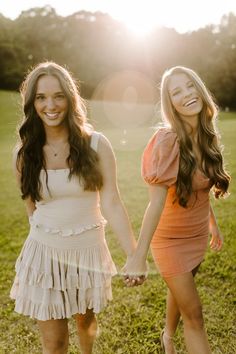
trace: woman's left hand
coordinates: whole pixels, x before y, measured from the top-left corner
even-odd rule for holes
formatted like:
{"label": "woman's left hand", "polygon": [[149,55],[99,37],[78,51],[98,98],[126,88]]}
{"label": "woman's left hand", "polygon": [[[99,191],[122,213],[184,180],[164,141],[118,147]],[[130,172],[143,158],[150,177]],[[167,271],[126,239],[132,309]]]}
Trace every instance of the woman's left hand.
{"label": "woman's left hand", "polygon": [[220,251],[223,245],[223,236],[220,232],[217,226],[218,225],[215,225],[210,227],[210,231],[212,235],[210,243],[210,248],[214,251]]}

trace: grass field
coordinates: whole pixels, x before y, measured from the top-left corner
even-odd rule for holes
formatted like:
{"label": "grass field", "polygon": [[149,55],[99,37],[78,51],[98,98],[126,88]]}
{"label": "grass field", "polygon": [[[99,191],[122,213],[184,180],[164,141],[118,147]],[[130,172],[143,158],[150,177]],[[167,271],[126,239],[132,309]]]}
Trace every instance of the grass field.
{"label": "grass field", "polygon": [[[37,354],[41,353],[37,326],[35,321],[17,314],[13,311],[14,305],[9,298],[9,292],[14,276],[14,264],[28,232],[28,226],[23,204],[21,200],[13,177],[11,163],[11,151],[16,138],[15,133],[16,125],[20,115],[20,100],[18,94],[1,91],[0,96],[0,186],[1,190],[0,209],[0,294],[1,298],[0,319],[0,354]],[[235,196],[236,188],[235,180],[236,174],[236,113],[221,113],[219,125],[225,147],[225,158],[232,177],[231,196],[225,200],[217,201],[212,201],[225,241],[223,250],[216,254],[209,251],[196,279],[203,306],[206,325],[212,349],[214,354],[236,354],[236,313],[235,309],[236,301],[236,268],[235,264],[236,254],[236,200]],[[124,288],[121,276],[113,277],[113,293],[114,299],[109,305],[98,317],[99,324],[101,330],[94,349],[94,354],[142,354],[161,353],[159,335],[164,323],[166,286],[156,271],[152,260],[149,255],[150,269],[150,275],[142,287],[134,288]],[[121,119],[120,124],[116,115],[112,116],[111,106],[109,106],[109,117],[107,108],[99,102],[90,102],[89,114],[94,123],[96,129],[103,132],[111,141],[114,147],[117,158],[119,183],[121,194],[129,213],[132,224],[137,234],[139,230],[142,218],[147,202],[147,190],[140,176],[140,158],[144,145],[153,132],[151,128],[157,117],[157,113],[152,107],[144,110],[145,119],[135,122],[134,108],[128,107],[131,119],[123,120],[124,107],[114,104],[115,112],[120,109]],[[114,260],[119,270],[123,264],[125,259],[111,230],[107,228],[107,240]],[[72,319],[69,323],[70,329],[70,341],[69,354],[79,353],[75,327]],[[183,328],[180,324],[176,338],[176,343],[179,354],[186,353],[183,342]]]}

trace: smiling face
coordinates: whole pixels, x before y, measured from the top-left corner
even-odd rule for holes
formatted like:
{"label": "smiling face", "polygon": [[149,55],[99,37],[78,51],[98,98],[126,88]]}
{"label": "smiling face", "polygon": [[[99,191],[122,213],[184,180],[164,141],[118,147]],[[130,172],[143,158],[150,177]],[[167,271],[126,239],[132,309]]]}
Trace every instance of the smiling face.
{"label": "smiling face", "polygon": [[203,102],[193,82],[185,73],[177,73],[172,75],[169,79],[168,84],[168,91],[171,102],[173,106],[183,120],[188,120],[192,117],[197,118],[203,107]]}
{"label": "smiling face", "polygon": [[58,80],[55,76],[47,75],[43,75],[38,79],[35,97],[34,104],[35,109],[38,115],[42,121],[45,128],[50,127],[57,127],[64,124],[65,120],[68,110],[68,101],[64,93]]}

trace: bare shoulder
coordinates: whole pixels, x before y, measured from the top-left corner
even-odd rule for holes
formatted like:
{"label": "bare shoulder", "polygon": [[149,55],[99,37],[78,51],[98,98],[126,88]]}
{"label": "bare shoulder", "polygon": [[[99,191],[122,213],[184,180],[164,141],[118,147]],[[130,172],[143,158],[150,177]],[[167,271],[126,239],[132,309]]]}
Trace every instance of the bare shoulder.
{"label": "bare shoulder", "polygon": [[108,138],[101,134],[98,145],[98,149],[97,151],[99,158],[99,162],[103,176],[104,180],[104,184],[106,180],[113,180],[116,172],[116,161],[115,154],[114,154],[112,146]]}
{"label": "bare shoulder", "polygon": [[98,144],[98,154],[102,156],[110,155],[114,156],[114,154],[112,146],[109,140],[105,135],[101,134],[100,135],[100,136]]}
{"label": "bare shoulder", "polygon": [[14,148],[12,154],[12,165],[13,171],[15,175],[18,182],[19,183],[21,175],[21,164],[19,160],[18,159],[18,155],[20,148],[21,147],[17,146],[15,147]]}

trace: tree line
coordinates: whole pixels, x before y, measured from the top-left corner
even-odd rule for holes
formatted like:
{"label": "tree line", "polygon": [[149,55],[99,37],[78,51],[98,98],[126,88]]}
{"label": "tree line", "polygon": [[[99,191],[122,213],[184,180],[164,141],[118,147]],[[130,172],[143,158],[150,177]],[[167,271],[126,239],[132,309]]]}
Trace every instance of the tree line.
{"label": "tree line", "polygon": [[113,73],[125,70],[132,70],[142,73],[158,84],[165,69],[175,65],[184,65],[196,70],[213,93],[219,106],[232,109],[236,108],[235,94],[236,90],[236,16],[232,13],[223,16],[219,25],[209,25],[196,31],[181,34],[171,28],[162,27],[156,28],[143,38],[138,38],[122,23],[115,20],[107,14],[96,12],[80,11],[66,17],[59,16],[53,8],[49,6],[34,8],[22,12],[17,19],[11,20],[0,14],[0,89],[17,90],[28,69],[37,63],[46,60],[53,60],[67,67],[80,82],[82,96],[89,99],[100,82]]}

